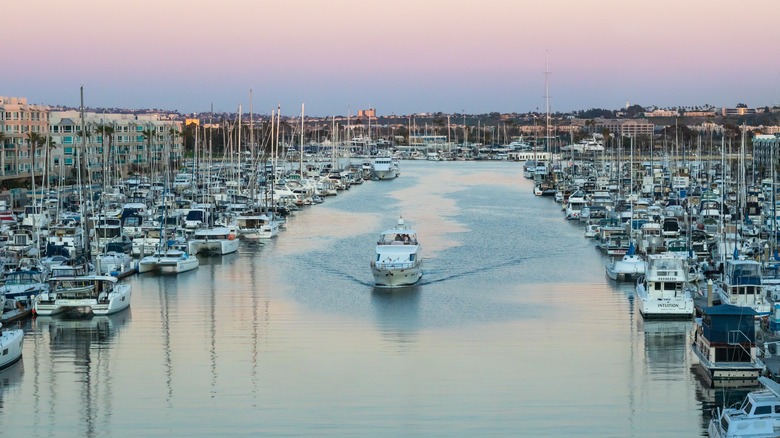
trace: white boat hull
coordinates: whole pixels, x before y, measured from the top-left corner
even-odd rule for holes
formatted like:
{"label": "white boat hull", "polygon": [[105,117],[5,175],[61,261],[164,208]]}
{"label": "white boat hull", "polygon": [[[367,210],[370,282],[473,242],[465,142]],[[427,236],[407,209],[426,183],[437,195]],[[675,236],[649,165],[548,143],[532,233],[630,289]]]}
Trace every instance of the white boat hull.
{"label": "white boat hull", "polygon": [[[124,310],[130,306],[131,297],[132,291],[129,285],[117,285],[106,301],[97,303],[96,305],[92,306],[92,312],[96,315],[110,315]],[[128,286],[125,288],[122,286]]]}
{"label": "white boat hull", "polygon": [[640,257],[626,255],[620,260],[613,260],[610,264],[606,265],[606,272],[609,278],[615,281],[631,281],[636,279],[645,273],[645,263]]}
{"label": "white boat hull", "polygon": [[239,241],[236,239],[228,240],[230,239],[217,239],[213,240],[194,240],[189,242],[189,253],[193,255],[198,254],[209,254],[224,255],[232,253],[238,250]]}
{"label": "white boat hull", "polygon": [[154,272],[152,271],[167,273],[182,273],[196,269],[199,265],[199,260],[195,257],[191,256],[186,259],[151,256],[147,256],[140,261],[138,269],[139,273]]}
{"label": "white boat hull", "polygon": [[110,315],[121,311],[129,307],[132,292],[129,284],[116,285],[113,291],[104,299],[85,298],[83,299],[56,299],[52,302],[41,303],[39,301],[35,303],[35,314],[42,316],[50,316],[59,314],[72,309],[83,308],[89,308],[94,315]]}
{"label": "white boat hull", "polygon": [[374,175],[376,179],[380,180],[393,179],[398,177],[398,175],[397,171],[393,169],[388,169],[390,170],[374,170]]}
{"label": "white boat hull", "polygon": [[649,295],[641,283],[636,289],[636,295],[639,299],[638,303],[640,311],[645,318],[691,318],[694,314],[694,302],[689,292],[684,290],[678,297],[661,298]]}
{"label": "white boat hull", "polygon": [[422,276],[422,270],[420,264],[412,267],[399,269],[391,268],[379,268],[372,264],[372,272],[377,286],[391,287],[395,287],[412,285],[419,281]]}
{"label": "white boat hull", "polygon": [[20,329],[16,329],[12,330],[4,330],[0,335],[0,352],[5,352],[7,349],[7,354],[0,355],[0,370],[10,367],[21,359],[23,348],[24,332]]}

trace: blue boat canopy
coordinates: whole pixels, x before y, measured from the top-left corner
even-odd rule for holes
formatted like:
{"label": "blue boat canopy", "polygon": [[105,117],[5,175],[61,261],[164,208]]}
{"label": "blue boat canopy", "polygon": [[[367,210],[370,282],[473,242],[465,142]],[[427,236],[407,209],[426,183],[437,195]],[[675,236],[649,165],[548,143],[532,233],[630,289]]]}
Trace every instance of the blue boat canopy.
{"label": "blue boat canopy", "polygon": [[749,307],[745,307],[728,304],[723,304],[715,306],[707,307],[703,307],[702,311],[704,314],[712,316],[717,315],[748,316],[754,316],[758,314],[753,308]]}

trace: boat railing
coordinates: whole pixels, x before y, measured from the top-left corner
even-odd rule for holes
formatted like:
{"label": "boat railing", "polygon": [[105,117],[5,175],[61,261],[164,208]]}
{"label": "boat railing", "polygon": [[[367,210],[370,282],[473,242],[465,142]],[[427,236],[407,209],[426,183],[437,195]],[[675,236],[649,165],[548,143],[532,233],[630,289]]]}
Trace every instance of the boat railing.
{"label": "boat railing", "polygon": [[415,266],[416,262],[372,262],[372,266],[378,269],[409,269]]}
{"label": "boat railing", "polygon": [[742,346],[745,344],[752,344],[753,342],[743,331],[739,330],[729,330],[727,334],[727,341],[729,345],[735,346],[737,345]]}

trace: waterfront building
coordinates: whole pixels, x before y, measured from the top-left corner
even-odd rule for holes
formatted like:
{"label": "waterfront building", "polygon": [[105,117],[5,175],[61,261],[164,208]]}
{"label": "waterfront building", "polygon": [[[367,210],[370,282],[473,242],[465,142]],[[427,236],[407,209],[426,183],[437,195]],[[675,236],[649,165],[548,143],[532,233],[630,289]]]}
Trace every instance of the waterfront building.
{"label": "waterfront building", "polygon": [[48,107],[43,105],[29,104],[26,98],[0,96],[0,144],[2,148],[0,155],[0,180],[29,177],[34,163],[35,173],[40,174],[44,165],[44,151],[30,143],[31,134],[45,139],[48,134]]}
{"label": "waterfront building", "polygon": [[[181,162],[183,151],[183,139],[181,122],[173,121],[156,114],[147,114],[139,115],[119,113],[105,113],[85,112],[83,123],[87,138],[81,139],[82,123],[80,111],[74,110],[68,111],[53,111],[49,114],[50,132],[57,146],[52,152],[52,156],[49,163],[56,174],[60,174],[61,170],[72,168],[80,163],[89,173],[92,182],[103,182],[103,176],[109,175],[119,178],[124,178],[130,173],[147,169],[158,172],[165,169],[166,162],[176,164]],[[87,147],[81,152],[82,145]]]}
{"label": "waterfront building", "polygon": [[753,139],[753,157],[759,171],[766,173],[772,168],[771,165],[772,159],[776,163],[780,162],[780,134],[770,135],[772,134],[761,134],[755,136]]}
{"label": "waterfront building", "polygon": [[634,136],[647,135],[652,136],[654,132],[654,124],[645,119],[608,119],[598,118],[594,120],[595,132],[602,132],[605,128],[615,135]]}

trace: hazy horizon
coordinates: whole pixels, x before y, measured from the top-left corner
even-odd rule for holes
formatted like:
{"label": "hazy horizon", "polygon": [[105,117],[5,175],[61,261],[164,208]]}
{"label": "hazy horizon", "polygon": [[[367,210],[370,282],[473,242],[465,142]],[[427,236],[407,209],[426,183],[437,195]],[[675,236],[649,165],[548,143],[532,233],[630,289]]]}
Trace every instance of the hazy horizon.
{"label": "hazy horizon", "polygon": [[7,46],[0,95],[25,97],[33,104],[79,106],[79,86],[84,86],[85,106],[96,108],[155,108],[186,113],[210,111],[221,112],[249,111],[250,99],[254,113],[269,113],[280,103],[283,115],[298,115],[304,102],[306,115],[356,114],[359,109],[376,108],[377,114],[526,112],[545,111],[545,72],[547,68],[551,112],[566,112],[593,108],[618,109],[628,104],[664,107],[711,105],[730,108],[742,103],[755,108],[780,103],[780,60],[766,49],[780,40],[780,30],[773,17],[777,2],[761,0],[740,4],[738,10],[724,0],[675,2],[663,0],[643,5],[631,2],[553,0],[545,3],[506,0],[487,4],[473,1],[399,0],[394,2],[297,0],[269,3],[236,0],[219,6],[200,0],[134,1],[107,8],[104,1],[78,0],[65,6],[40,0],[4,4],[5,17],[19,17],[25,31],[0,29]]}

